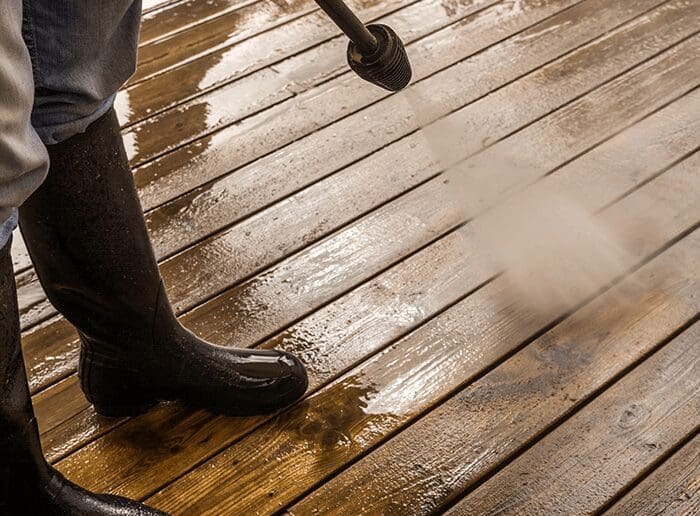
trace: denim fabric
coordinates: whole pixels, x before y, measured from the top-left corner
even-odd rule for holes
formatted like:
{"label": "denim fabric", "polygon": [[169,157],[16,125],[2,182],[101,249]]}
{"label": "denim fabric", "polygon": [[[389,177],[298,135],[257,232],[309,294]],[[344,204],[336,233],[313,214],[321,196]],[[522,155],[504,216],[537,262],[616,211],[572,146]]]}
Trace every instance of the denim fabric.
{"label": "denim fabric", "polygon": [[11,214],[39,185],[45,176],[48,164],[47,152],[44,146],[59,143],[84,130],[111,108],[117,91],[134,71],[142,0],[0,0],[0,246],[4,246],[14,225]]}
{"label": "denim fabric", "polygon": [[32,59],[34,81],[36,89],[32,123],[45,144],[54,144],[86,130],[87,126],[110,109],[117,91],[134,72],[141,10],[141,0],[24,0],[25,10],[23,34]]}

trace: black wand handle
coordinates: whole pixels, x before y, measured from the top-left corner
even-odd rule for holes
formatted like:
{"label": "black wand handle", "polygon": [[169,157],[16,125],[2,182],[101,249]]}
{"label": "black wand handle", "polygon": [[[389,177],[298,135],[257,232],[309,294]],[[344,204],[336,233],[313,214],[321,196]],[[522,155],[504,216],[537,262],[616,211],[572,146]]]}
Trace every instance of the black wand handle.
{"label": "black wand handle", "polygon": [[342,0],[315,0],[317,4],[321,7],[334,22],[348,37],[353,42],[354,42],[363,54],[372,54],[377,48],[377,41],[375,37]]}
{"label": "black wand handle", "polygon": [[397,91],[402,89],[410,83],[412,72],[409,60],[403,43],[398,35],[389,27],[380,24],[364,25],[342,0],[316,0],[317,4],[322,8],[333,21],[350,39],[347,52],[347,58],[350,68],[360,77],[365,80],[390,91]]}

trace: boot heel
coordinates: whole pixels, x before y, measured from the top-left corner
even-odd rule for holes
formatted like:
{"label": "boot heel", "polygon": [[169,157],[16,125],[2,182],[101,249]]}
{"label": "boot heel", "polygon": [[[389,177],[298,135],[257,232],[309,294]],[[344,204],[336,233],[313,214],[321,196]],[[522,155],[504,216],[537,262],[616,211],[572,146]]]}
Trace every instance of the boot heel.
{"label": "boot heel", "polygon": [[131,417],[143,414],[159,402],[153,394],[152,389],[144,382],[142,373],[120,362],[100,356],[95,355],[84,347],[81,351],[79,366],[79,375],[81,387],[86,397],[94,406],[95,411],[102,416],[114,418]]}

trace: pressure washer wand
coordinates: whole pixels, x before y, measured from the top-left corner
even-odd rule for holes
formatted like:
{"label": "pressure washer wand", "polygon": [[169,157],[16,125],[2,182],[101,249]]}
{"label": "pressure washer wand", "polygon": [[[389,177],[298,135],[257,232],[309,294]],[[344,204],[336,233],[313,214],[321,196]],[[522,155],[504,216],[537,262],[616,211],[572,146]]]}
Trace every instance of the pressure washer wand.
{"label": "pressure washer wand", "polygon": [[316,0],[317,4],[325,11],[334,22],[350,39],[347,52],[347,56],[349,67],[362,78],[374,84],[391,91],[397,91],[402,89],[410,83],[412,73],[410,63],[403,43],[397,34],[388,26],[379,24],[364,25],[342,0]]}

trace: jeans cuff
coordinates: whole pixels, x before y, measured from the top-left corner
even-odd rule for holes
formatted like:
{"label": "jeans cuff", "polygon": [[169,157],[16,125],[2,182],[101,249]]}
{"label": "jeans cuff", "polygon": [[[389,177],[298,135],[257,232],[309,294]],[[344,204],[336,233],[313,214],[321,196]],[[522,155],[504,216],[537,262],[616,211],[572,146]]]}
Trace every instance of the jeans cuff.
{"label": "jeans cuff", "polygon": [[17,208],[13,208],[11,214],[5,221],[0,224],[0,248],[4,248],[7,243],[10,239],[14,230],[17,226],[18,222],[18,212]]}

